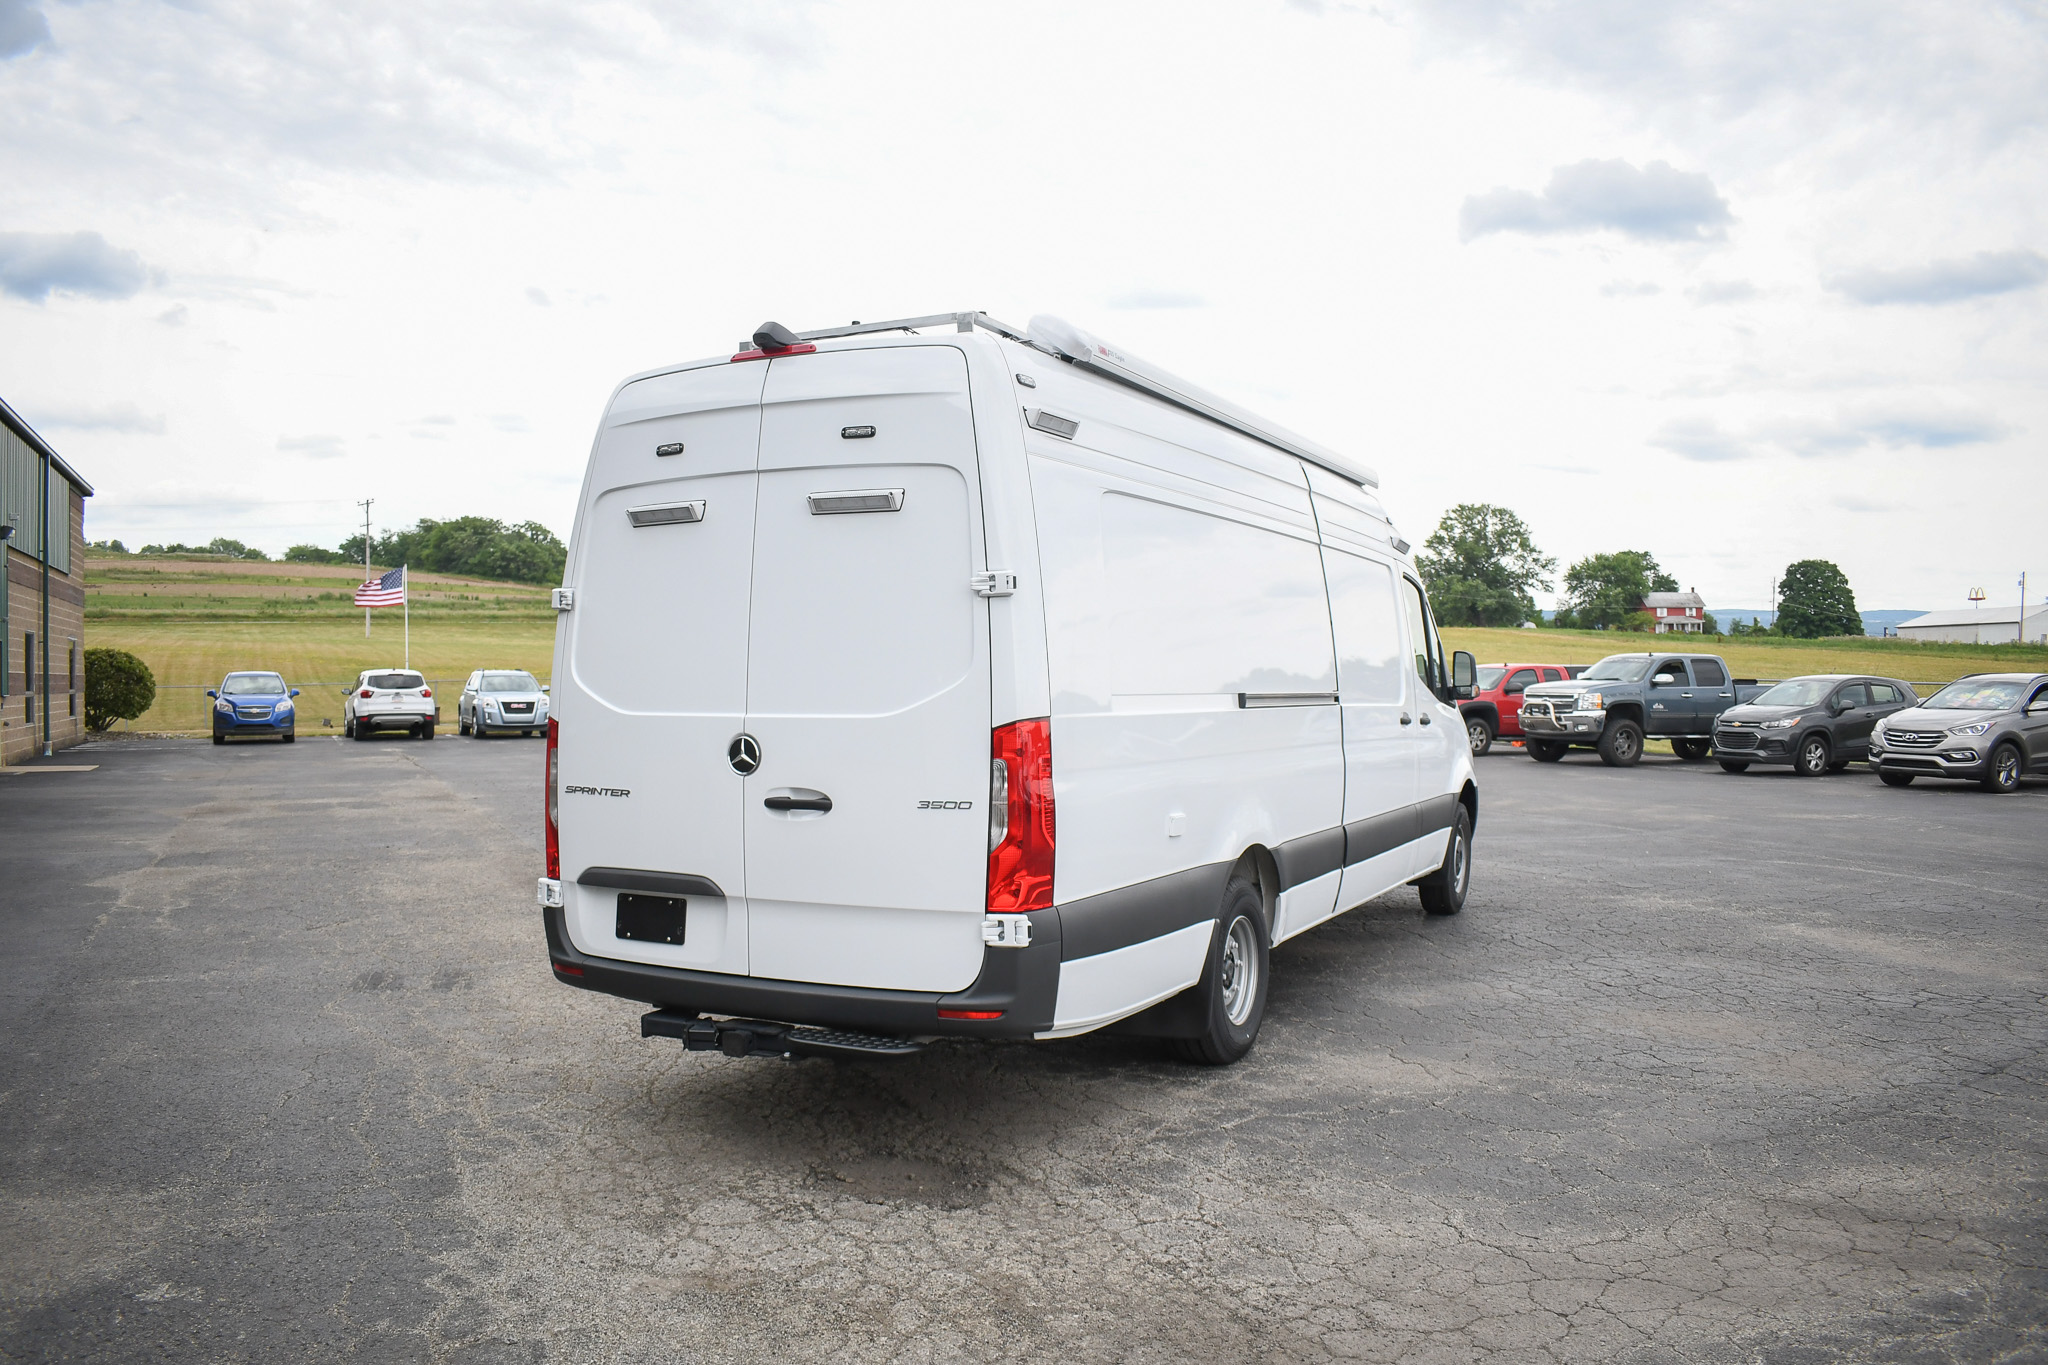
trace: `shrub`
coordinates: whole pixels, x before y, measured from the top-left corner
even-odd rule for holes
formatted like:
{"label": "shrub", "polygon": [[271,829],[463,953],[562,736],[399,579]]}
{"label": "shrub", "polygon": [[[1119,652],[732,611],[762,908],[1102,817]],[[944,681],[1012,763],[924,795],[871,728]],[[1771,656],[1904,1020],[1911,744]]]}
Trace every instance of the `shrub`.
{"label": "shrub", "polygon": [[154,702],[156,687],[151,670],[140,658],[126,651],[109,648],[89,648],[84,653],[86,722],[89,730],[105,731],[117,720],[132,720],[144,714]]}

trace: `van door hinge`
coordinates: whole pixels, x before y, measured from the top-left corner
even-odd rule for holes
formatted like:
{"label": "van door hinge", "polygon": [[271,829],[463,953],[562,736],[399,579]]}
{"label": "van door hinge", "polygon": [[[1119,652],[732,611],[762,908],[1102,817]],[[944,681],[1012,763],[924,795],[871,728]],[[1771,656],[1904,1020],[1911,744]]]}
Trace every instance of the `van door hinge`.
{"label": "van door hinge", "polygon": [[551,599],[553,608],[559,612],[568,612],[573,610],[574,604],[574,589],[564,587],[557,587],[552,590]]}
{"label": "van door hinge", "polygon": [[985,598],[1001,597],[1013,595],[1017,587],[1017,578],[1013,572],[977,572],[971,577],[970,585],[973,592]]}

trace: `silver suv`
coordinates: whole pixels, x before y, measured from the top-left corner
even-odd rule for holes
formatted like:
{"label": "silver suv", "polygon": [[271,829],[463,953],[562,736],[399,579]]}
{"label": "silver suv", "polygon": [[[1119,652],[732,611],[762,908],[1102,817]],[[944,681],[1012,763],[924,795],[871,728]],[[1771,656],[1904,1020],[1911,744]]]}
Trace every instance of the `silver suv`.
{"label": "silver suv", "polygon": [[539,684],[532,674],[522,670],[500,670],[478,669],[469,676],[457,704],[458,732],[484,738],[487,733],[544,734],[548,725],[549,687]]}
{"label": "silver suv", "polygon": [[2048,674],[1972,674],[1953,682],[1919,704],[1889,716],[1873,732],[1869,761],[1886,785],[1902,787],[1923,776],[1977,781],[1988,792],[2016,791],[2024,774],[2048,774]]}

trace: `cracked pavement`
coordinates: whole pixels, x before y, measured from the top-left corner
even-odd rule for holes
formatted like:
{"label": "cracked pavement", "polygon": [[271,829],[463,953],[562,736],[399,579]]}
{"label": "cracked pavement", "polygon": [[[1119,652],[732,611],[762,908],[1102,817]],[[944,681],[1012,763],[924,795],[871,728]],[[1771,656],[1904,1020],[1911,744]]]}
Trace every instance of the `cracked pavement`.
{"label": "cracked pavement", "polygon": [[1488,755],[1468,910],[1431,921],[1404,889],[1277,949],[1266,1030],[1237,1068],[1188,1068],[1142,1040],[940,1045],[906,1062],[736,1061],[637,1036],[638,1007],[552,982],[534,906],[541,744],[447,739],[215,749],[202,741],[107,741],[59,758],[97,771],[0,776],[0,898],[13,966],[0,990],[0,1359],[32,1361],[1297,1361],[2048,1361],[2048,1227],[2043,1207],[2048,1017],[2047,783],[2005,798],[1938,784],[1891,791],[1860,770],[1813,780],[1650,758],[1633,771]]}

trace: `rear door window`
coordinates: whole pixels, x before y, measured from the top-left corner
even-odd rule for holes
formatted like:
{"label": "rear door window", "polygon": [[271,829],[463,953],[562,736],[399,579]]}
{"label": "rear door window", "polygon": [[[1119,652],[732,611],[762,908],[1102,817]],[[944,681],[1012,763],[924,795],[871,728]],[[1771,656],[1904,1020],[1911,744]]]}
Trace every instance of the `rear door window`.
{"label": "rear door window", "polygon": [[1545,668],[1541,670],[1541,681],[1548,682],[1562,680],[1566,675],[1563,670],[1555,668]]}
{"label": "rear door window", "polygon": [[1695,658],[1692,662],[1695,679],[1699,686],[1707,688],[1720,688],[1727,686],[1727,676],[1718,660],[1710,658]]}

